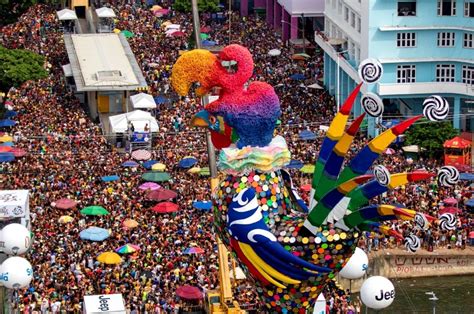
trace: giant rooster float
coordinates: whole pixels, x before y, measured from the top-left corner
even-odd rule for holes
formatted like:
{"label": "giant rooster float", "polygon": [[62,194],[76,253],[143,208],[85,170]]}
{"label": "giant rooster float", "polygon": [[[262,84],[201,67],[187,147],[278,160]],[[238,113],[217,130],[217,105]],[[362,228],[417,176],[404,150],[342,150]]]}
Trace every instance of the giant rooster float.
{"label": "giant rooster float", "polygon": [[[406,220],[414,218],[416,211],[391,205],[367,205],[370,199],[391,189],[414,181],[428,179],[435,175],[423,170],[410,173],[390,174],[384,166],[377,166],[371,171],[372,164],[397,136],[401,134],[422,116],[413,117],[387,130],[371,141],[343,168],[344,159],[364,117],[359,115],[344,131],[354,102],[363,83],[358,85],[345,102],[331,124],[321,147],[312,182],[311,201],[308,207],[297,194],[289,173],[283,169],[290,161],[291,156],[283,137],[273,135],[276,123],[281,114],[278,96],[269,84],[258,81],[246,85],[253,73],[253,61],[250,52],[244,47],[235,44],[226,46],[217,57],[208,51],[199,49],[184,53],[173,66],[172,85],[179,95],[186,95],[194,82],[199,84],[196,92],[199,97],[216,87],[220,90],[218,100],[209,104],[193,118],[192,125],[210,128],[213,144],[220,149],[218,164],[221,175],[219,184],[213,192],[214,222],[217,234],[238,259],[240,265],[255,281],[259,295],[270,312],[304,313],[311,308],[328,280],[333,279],[352,255],[363,230],[377,231],[385,235],[400,236],[380,222],[386,220],[401,219]],[[434,95],[424,106],[424,115],[434,120],[442,118],[447,114],[445,100]],[[382,67],[377,61],[367,60],[360,65],[359,74],[365,83],[374,83],[382,74]],[[363,107],[370,116],[379,114],[384,110],[380,100],[374,93],[362,96]],[[235,60],[237,69],[232,72],[221,64]],[[416,238],[407,239],[407,245],[414,250],[419,244]],[[432,217],[422,215],[417,220],[425,226]],[[444,181],[450,181],[450,169],[443,172]]]}

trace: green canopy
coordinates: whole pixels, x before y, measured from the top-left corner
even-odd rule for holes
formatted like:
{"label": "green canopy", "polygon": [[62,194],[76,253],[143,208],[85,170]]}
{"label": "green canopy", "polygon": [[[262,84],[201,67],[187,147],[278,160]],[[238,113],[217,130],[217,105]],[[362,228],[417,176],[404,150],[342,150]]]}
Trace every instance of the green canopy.
{"label": "green canopy", "polygon": [[124,30],[120,32],[126,37],[124,38],[130,38],[134,37],[134,33],[130,31],[126,30]]}
{"label": "green canopy", "polygon": [[203,167],[199,172],[200,175],[204,176],[208,176],[210,175],[210,171],[209,167]]}
{"label": "green canopy", "polygon": [[305,164],[300,170],[301,172],[306,173],[312,173],[314,172],[315,166],[311,164]]}
{"label": "green canopy", "polygon": [[142,179],[146,181],[157,182],[163,182],[168,181],[171,179],[170,175],[166,172],[148,172],[142,175]]}
{"label": "green canopy", "polygon": [[101,206],[95,205],[91,206],[89,206],[84,208],[81,210],[81,214],[86,215],[93,216],[108,215],[109,213],[106,209]]}
{"label": "green canopy", "polygon": [[202,40],[205,40],[209,38],[210,36],[208,34],[202,33],[201,32],[200,36]]}

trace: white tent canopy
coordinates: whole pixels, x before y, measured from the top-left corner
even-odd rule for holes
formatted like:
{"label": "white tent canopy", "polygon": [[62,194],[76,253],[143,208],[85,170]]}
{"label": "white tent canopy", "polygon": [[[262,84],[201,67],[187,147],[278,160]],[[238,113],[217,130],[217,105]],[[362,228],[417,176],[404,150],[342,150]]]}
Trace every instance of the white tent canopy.
{"label": "white tent canopy", "polygon": [[73,76],[71,64],[67,64],[62,66],[63,71],[66,77],[71,77]]}
{"label": "white tent canopy", "polygon": [[145,125],[147,124],[152,132],[158,132],[158,125],[156,119],[148,112],[140,110],[136,110],[131,112],[112,116],[109,117],[109,120],[111,131],[115,133],[123,133],[127,132],[128,128],[129,122],[133,123],[134,128],[136,132],[144,132]]}
{"label": "white tent canopy", "polygon": [[18,217],[26,217],[29,213],[29,190],[0,190],[0,208],[2,209],[0,212],[0,220],[13,218]]}
{"label": "white tent canopy", "polygon": [[[235,271],[236,280],[245,280],[246,278],[246,277],[243,271],[240,267],[235,267]],[[232,270],[231,269],[229,276],[232,279],[234,279],[234,271]]]}
{"label": "white tent canopy", "polygon": [[97,16],[100,18],[111,18],[116,17],[116,16],[114,12],[111,8],[106,7],[103,7],[96,9]]}
{"label": "white tent canopy", "polygon": [[151,95],[144,93],[140,93],[130,97],[131,102],[134,109],[140,109],[142,108],[147,109],[151,109],[156,108],[156,104],[153,97]]}
{"label": "white tent canopy", "polygon": [[62,9],[64,10],[57,11],[57,15],[59,20],[77,20],[78,18],[75,12],[75,11],[68,9]]}

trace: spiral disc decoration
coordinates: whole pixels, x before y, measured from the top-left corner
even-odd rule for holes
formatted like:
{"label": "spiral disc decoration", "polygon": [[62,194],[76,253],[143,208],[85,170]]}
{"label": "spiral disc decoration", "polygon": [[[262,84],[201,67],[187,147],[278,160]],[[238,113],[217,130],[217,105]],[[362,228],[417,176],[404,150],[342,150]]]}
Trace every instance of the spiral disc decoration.
{"label": "spiral disc decoration", "polygon": [[404,238],[404,244],[407,250],[413,253],[415,253],[421,246],[421,242],[419,238],[415,235],[414,234],[410,234],[410,235]]}
{"label": "spiral disc decoration", "polygon": [[386,186],[390,184],[391,178],[390,173],[387,168],[381,165],[379,165],[375,167],[373,172],[374,172],[375,179],[379,182],[378,183],[384,186]]}
{"label": "spiral disc decoration", "polygon": [[383,68],[381,64],[378,60],[374,59],[366,59],[360,63],[358,70],[358,73],[361,80],[369,84],[377,82],[382,76],[383,74]]}
{"label": "spiral disc decoration", "polygon": [[363,108],[367,114],[373,117],[379,117],[383,114],[384,110],[384,106],[381,98],[377,95],[369,92],[369,93],[364,94],[361,98],[361,104]]}
{"label": "spiral disc decoration", "polygon": [[454,186],[459,180],[460,178],[460,174],[457,168],[456,168],[452,166],[443,166],[438,172],[438,182],[441,186],[450,187]]}
{"label": "spiral disc decoration", "polygon": [[428,229],[429,225],[429,223],[425,216],[421,213],[417,213],[414,218],[414,222],[416,227],[422,230],[424,230]]}
{"label": "spiral disc decoration", "polygon": [[455,230],[456,228],[457,219],[456,218],[454,215],[455,214],[448,213],[444,213],[446,214],[442,214],[439,218],[439,224],[442,230]]}
{"label": "spiral disc decoration", "polygon": [[448,116],[449,110],[449,104],[446,99],[442,97],[437,95],[433,95],[425,99],[423,103],[423,115],[431,121],[439,121],[444,120]]}

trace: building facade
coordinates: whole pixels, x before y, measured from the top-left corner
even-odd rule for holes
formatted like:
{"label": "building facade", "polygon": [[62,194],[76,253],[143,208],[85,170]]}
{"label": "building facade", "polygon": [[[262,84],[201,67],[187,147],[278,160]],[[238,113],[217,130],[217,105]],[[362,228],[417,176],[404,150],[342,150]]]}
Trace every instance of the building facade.
{"label": "building facade", "polygon": [[[375,92],[383,99],[385,106],[384,120],[391,117],[415,115],[421,113],[423,100],[430,95],[436,94],[445,97],[450,103],[450,114],[454,127],[468,131],[474,131],[474,0],[346,0],[325,0],[325,32],[315,34],[317,44],[325,50],[325,85],[335,97],[343,101],[359,81],[357,68],[360,61],[369,58],[378,59],[383,65],[384,75],[378,83],[364,87],[363,91]],[[377,131],[373,120],[369,120],[369,134],[374,135]],[[361,109],[358,101],[354,113],[360,115]]]}

